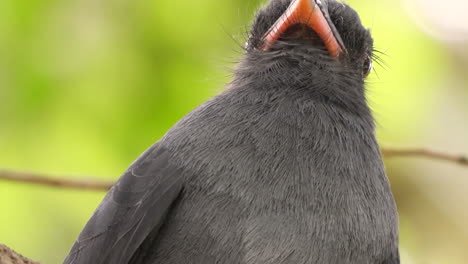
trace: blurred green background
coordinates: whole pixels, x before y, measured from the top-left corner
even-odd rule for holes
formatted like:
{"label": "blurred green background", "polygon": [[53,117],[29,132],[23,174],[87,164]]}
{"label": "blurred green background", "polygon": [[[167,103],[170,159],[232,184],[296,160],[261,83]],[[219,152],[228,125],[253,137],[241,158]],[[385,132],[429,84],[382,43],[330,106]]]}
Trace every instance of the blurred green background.
{"label": "blurred green background", "polygon": [[[255,11],[262,3],[256,0],[221,1],[216,0],[183,1],[157,0],[0,0],[0,168],[46,173],[53,176],[92,177],[99,179],[116,179],[139,154],[156,141],[183,115],[218,92],[230,79],[232,70],[241,55],[240,45],[245,42],[246,31]],[[424,146],[451,153],[468,153],[468,48],[467,18],[455,19],[451,25],[437,14],[453,19],[457,10],[467,10],[467,4],[453,0],[463,7],[439,10],[436,1],[348,0],[349,4],[359,12],[365,25],[371,29],[378,49],[384,52],[385,67],[378,66],[368,80],[368,97],[378,122],[378,134],[382,146],[399,147],[413,147]],[[389,175],[399,208],[401,231],[401,250],[403,263],[433,264],[468,263],[468,169],[453,164],[421,159],[399,158],[386,161]],[[0,181],[0,242],[8,245],[27,256],[45,263],[61,263],[81,229],[103,196],[103,192],[65,190]]]}

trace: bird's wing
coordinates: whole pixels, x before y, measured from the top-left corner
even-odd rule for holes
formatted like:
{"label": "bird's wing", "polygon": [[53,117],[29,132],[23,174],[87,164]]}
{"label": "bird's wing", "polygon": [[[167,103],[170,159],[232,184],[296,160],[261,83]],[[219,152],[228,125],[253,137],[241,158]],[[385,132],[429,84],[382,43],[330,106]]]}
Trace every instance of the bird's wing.
{"label": "bird's wing", "polygon": [[151,231],[160,227],[171,206],[181,192],[183,183],[182,172],[170,163],[169,152],[157,143],[134,162],[107,194],[88,222],[73,246],[64,263],[69,264],[92,264],[110,263],[114,264],[127,263],[138,248]]}

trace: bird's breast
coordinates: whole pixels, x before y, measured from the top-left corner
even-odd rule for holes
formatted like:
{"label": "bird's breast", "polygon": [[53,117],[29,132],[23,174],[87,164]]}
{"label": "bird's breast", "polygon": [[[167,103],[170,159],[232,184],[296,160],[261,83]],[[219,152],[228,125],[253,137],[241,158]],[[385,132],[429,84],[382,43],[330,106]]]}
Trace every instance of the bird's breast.
{"label": "bird's breast", "polygon": [[[174,159],[183,167],[188,178],[185,190],[186,199],[182,201],[180,214],[181,222],[199,220],[208,229],[195,231],[193,235],[206,237],[205,230],[215,228],[207,236],[221,240],[223,230],[230,230],[232,239],[242,242],[242,254],[253,261],[244,263],[283,263],[273,261],[268,262],[266,258],[278,260],[297,257],[312,258],[322,257],[331,260],[336,257],[354,258],[354,263],[368,263],[363,260],[359,262],[359,253],[371,252],[376,259],[382,254],[378,249],[393,242],[396,231],[396,215],[393,201],[373,133],[373,128],[367,126],[367,122],[325,105],[314,106],[315,111],[303,111],[292,101],[244,104],[230,101],[208,103],[185,119],[170,132],[164,142],[173,151]],[[293,263],[314,263],[296,259]],[[352,248],[356,255],[346,256]]]}

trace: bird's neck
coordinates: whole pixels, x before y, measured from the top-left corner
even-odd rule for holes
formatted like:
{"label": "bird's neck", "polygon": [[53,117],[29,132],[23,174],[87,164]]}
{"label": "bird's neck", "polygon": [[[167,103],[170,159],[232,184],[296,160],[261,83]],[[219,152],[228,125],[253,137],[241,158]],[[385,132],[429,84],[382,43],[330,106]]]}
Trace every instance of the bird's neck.
{"label": "bird's neck", "polygon": [[367,104],[364,92],[364,84],[362,80],[354,80],[345,75],[324,77],[317,73],[311,73],[303,69],[293,68],[276,72],[269,72],[265,69],[248,67],[236,72],[234,79],[230,84],[229,89],[252,90],[271,98],[288,98],[301,104],[308,105],[319,103],[327,104],[338,111],[341,111],[352,114],[373,124],[373,118],[370,110]]}

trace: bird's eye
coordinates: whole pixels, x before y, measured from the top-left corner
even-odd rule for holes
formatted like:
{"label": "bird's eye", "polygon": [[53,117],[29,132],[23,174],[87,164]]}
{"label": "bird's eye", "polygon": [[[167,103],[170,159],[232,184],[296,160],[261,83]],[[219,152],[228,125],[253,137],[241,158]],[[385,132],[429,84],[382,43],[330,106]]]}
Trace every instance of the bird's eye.
{"label": "bird's eye", "polygon": [[366,56],[365,61],[364,59],[363,70],[363,77],[366,78],[370,73],[373,67],[372,60],[373,59],[369,56]]}

